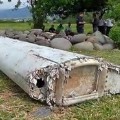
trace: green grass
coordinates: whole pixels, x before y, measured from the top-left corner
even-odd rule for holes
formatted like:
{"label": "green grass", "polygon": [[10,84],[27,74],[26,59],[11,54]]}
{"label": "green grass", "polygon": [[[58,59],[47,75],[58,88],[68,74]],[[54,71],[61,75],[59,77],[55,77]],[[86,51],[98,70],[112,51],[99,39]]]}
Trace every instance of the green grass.
{"label": "green grass", "polygon": [[96,57],[100,57],[105,58],[103,59],[109,62],[113,62],[112,63],[120,65],[120,50],[114,50],[106,51],[108,50],[104,51],[97,51],[93,50],[95,51],[76,51],[74,52],[78,52],[78,53],[87,55]]}
{"label": "green grass", "polygon": [[36,109],[41,106],[40,102],[36,101],[35,101],[28,96],[25,92],[14,83],[5,75],[1,72],[0,73],[0,120],[25,120],[31,118],[30,114],[36,107]]}
{"label": "green grass", "polygon": [[[27,23],[0,23],[0,28],[1,30],[8,29],[20,30],[24,31],[22,30],[30,30],[32,27],[33,26]],[[85,24],[85,33],[92,32],[92,26],[89,24]],[[46,23],[45,25],[45,29],[48,30],[49,30],[50,26],[51,28],[52,23],[48,24],[50,23]],[[76,32],[76,24],[72,24],[72,25],[71,28],[72,26],[72,31]],[[55,26],[56,29],[58,25],[58,24],[54,24]],[[62,25],[65,27],[67,24]]]}
{"label": "green grass", "polygon": [[[34,118],[31,114],[36,110],[42,106],[42,104],[38,101],[36,101],[32,99],[20,88],[14,83],[5,75],[1,72],[0,73],[0,120],[40,120],[40,118]],[[53,114],[52,117],[45,119],[46,120],[93,120],[120,120],[120,95],[114,95],[112,96],[106,96],[97,100],[92,100],[79,104],[68,107],[67,106],[64,110]],[[87,55],[98,57],[102,57],[106,60],[120,65],[120,52],[119,50],[107,51],[75,51],[74,49],[74,52]],[[10,28],[18,30],[24,30],[32,28],[29,25],[25,23],[19,23],[21,24],[15,23],[5,23],[7,24],[0,23],[0,29]],[[91,26],[92,25],[86,24],[85,28],[87,33],[88,32],[91,31]],[[75,30],[75,26],[73,23],[73,30]],[[49,28],[50,25],[45,25]]]}
{"label": "green grass", "polygon": [[[92,25],[90,24],[85,24],[84,30],[85,28],[85,33],[92,32]],[[72,24],[71,27],[73,32],[76,32],[76,24]],[[49,23],[45,24],[46,28],[46,30],[48,30],[52,24],[47,24]],[[55,26],[56,29],[58,25],[58,24],[54,24]],[[64,29],[66,25],[67,27],[67,24],[62,25],[64,26]]]}
{"label": "green grass", "polygon": [[21,30],[27,30],[31,29],[31,25],[30,25],[27,23],[0,23],[0,28],[1,30],[8,29]]}

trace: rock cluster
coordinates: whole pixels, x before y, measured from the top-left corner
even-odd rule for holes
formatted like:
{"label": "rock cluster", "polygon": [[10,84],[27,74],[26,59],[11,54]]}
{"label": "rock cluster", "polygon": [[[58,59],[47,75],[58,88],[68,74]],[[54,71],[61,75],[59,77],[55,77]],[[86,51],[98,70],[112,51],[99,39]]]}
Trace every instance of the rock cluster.
{"label": "rock cluster", "polygon": [[114,49],[114,43],[109,37],[104,35],[98,31],[94,33],[91,35],[82,34],[78,34],[73,36],[66,36],[64,32],[62,32],[58,34],[51,33],[47,32],[44,32],[40,29],[32,29],[28,31],[29,30],[23,31],[16,31],[11,29],[7,30],[9,29],[5,30],[0,30],[0,36],[9,37],[14,39],[18,39],[19,40],[28,42],[40,45],[47,46],[55,48],[64,50],[68,50],[72,47],[79,50],[110,50]]}

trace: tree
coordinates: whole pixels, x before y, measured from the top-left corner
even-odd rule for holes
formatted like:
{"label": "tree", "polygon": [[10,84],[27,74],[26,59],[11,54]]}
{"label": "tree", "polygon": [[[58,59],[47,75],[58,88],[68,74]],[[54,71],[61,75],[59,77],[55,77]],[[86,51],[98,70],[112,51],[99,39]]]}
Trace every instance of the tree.
{"label": "tree", "polygon": [[120,1],[118,0],[109,0],[108,3],[109,10],[107,14],[108,14],[108,17],[110,17],[114,19],[116,20],[114,21],[120,21],[120,14],[119,16],[120,10]]}
{"label": "tree", "polygon": [[[34,28],[41,28],[43,27],[43,23],[46,17],[46,15],[53,14],[57,14],[61,17],[64,18],[71,14],[75,14],[86,9],[88,11],[93,11],[97,10],[98,11],[102,11],[101,13],[104,13],[103,10],[103,7],[104,9],[108,0],[26,0],[30,5],[30,10],[32,14],[33,20]],[[16,8],[17,8],[21,5],[21,1],[19,0],[18,1],[15,7]],[[12,0],[7,0],[10,1]]]}

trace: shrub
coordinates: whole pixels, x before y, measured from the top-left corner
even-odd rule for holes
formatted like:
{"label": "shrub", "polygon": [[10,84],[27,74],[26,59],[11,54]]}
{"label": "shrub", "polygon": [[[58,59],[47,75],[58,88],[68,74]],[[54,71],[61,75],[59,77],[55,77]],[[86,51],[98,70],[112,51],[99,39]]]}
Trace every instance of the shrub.
{"label": "shrub", "polygon": [[116,48],[119,48],[120,50],[120,26],[114,26],[111,30],[109,34],[110,38],[114,41]]}

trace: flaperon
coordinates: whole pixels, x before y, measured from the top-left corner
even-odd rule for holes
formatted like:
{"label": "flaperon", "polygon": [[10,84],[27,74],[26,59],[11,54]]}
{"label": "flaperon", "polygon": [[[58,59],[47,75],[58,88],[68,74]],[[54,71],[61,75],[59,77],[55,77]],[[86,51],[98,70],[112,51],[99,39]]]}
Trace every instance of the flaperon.
{"label": "flaperon", "polygon": [[81,102],[86,100],[93,99],[97,99],[97,98],[107,94],[113,94],[120,93],[120,66],[117,66],[107,62],[100,58],[96,58],[83,55],[69,52],[51,48],[37,45],[25,42],[12,39],[5,37],[0,37],[0,70],[4,73],[10,78],[18,85],[27,93],[33,98],[37,100],[46,101],[46,103],[52,107],[55,104],[63,106],[69,105]]}

